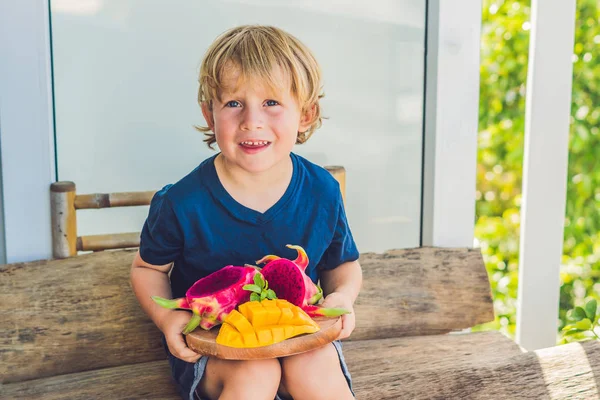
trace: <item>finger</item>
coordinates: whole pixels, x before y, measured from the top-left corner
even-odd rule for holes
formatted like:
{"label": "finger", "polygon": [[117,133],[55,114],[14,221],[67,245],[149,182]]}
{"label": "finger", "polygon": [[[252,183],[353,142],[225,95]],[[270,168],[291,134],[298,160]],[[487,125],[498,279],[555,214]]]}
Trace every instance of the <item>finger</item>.
{"label": "finger", "polygon": [[342,328],[337,338],[339,340],[345,338],[345,333],[346,323],[347,325],[345,315],[343,315],[341,319],[342,323]]}
{"label": "finger", "polygon": [[351,318],[348,314],[342,316],[342,329],[339,336],[339,340],[344,338],[349,337],[355,326],[355,322],[353,318]]}
{"label": "finger", "polygon": [[322,307],[325,308],[345,308],[344,305],[339,302],[335,302],[334,300],[329,300],[331,301],[325,301],[322,303]]}
{"label": "finger", "polygon": [[191,359],[198,359],[200,356],[201,355],[197,353],[190,349],[186,347],[179,349],[179,353],[182,358]]}
{"label": "finger", "polygon": [[181,358],[185,361],[191,363],[196,363],[202,356],[200,354],[194,353],[195,355],[192,357]]}
{"label": "finger", "polygon": [[182,349],[181,349],[175,353],[176,357],[188,362],[195,362],[202,356],[188,348],[184,348]]}
{"label": "finger", "polygon": [[197,359],[201,356],[189,348],[184,340],[183,336],[177,336],[177,339],[174,340],[170,347],[172,347],[172,353],[178,357],[178,358],[188,360],[193,359]]}
{"label": "finger", "polygon": [[332,301],[327,299],[328,298],[326,298],[321,305],[322,307],[326,308],[330,308],[331,306]]}

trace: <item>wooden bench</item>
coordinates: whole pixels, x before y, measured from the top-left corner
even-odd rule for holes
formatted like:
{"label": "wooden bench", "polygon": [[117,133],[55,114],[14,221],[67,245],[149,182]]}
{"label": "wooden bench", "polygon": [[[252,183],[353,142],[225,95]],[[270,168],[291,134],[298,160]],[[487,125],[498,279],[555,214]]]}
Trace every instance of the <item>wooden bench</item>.
{"label": "wooden bench", "polygon": [[[356,304],[357,327],[350,340],[344,342],[344,350],[358,399],[518,399],[597,398],[600,348],[597,342],[575,343],[524,354],[515,343],[498,332],[452,333],[494,319],[487,275],[480,252],[472,249],[419,248],[390,251],[382,254],[363,254],[360,259],[364,272],[364,285]],[[92,253],[64,259],[0,265],[0,399],[88,399],[92,398],[173,399],[179,398],[160,341],[160,333],[140,308],[130,288],[129,269],[136,249]]]}
{"label": "wooden bench", "polygon": [[[495,319],[487,274],[479,249],[417,248],[390,251],[382,254],[367,253],[360,256],[365,281],[355,307],[357,325],[352,337],[344,341],[344,351],[358,399],[530,399],[597,398],[600,386],[600,348],[597,342],[578,343],[525,353],[510,339],[497,332],[464,332],[467,328]],[[160,332],[142,311],[130,287],[129,272],[136,249],[101,251],[107,249],[137,247],[140,233],[109,235],[77,236],[76,209],[148,205],[154,192],[77,195],[73,182],[56,182],[51,189],[54,260],[0,265],[0,399],[88,399],[93,398],[128,399],[177,399],[178,395],[160,339]],[[326,167],[339,182],[344,195],[345,175],[343,167]],[[90,254],[75,256],[81,251],[95,251]]]}

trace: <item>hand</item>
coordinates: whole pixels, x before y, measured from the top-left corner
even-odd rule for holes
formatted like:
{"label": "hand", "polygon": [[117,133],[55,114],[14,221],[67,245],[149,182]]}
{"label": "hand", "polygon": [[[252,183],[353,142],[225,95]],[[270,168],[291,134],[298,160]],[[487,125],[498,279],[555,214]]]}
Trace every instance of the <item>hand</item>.
{"label": "hand", "polygon": [[346,314],[342,315],[342,329],[337,339],[343,339],[349,337],[355,327],[355,316],[353,308],[353,302],[351,298],[347,295],[341,292],[333,292],[327,296],[326,296],[321,306],[325,308],[338,308],[336,307],[344,308],[350,311],[350,314]]}
{"label": "hand", "polygon": [[188,348],[183,336],[182,331],[185,326],[189,321],[192,315],[189,311],[172,310],[161,322],[161,326],[160,327],[164,335],[170,352],[176,357],[187,362],[194,363],[202,356],[189,348]]}

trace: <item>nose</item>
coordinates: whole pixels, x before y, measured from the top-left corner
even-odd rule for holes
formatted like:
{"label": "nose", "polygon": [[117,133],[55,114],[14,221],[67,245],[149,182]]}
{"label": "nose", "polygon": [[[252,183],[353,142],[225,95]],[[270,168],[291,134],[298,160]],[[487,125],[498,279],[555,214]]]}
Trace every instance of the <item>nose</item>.
{"label": "nose", "polygon": [[246,106],[243,110],[241,117],[240,126],[241,131],[253,131],[262,129],[264,124],[263,119],[262,110],[259,108],[251,106]]}

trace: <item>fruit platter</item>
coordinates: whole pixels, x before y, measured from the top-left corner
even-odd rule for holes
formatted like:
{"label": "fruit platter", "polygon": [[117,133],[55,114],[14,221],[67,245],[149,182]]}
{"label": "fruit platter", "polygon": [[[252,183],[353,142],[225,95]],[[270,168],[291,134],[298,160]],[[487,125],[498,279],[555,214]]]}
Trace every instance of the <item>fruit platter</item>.
{"label": "fruit platter", "polygon": [[305,271],[308,264],[308,257],[302,247],[287,245],[298,252],[298,256],[294,261],[268,254],[255,264],[266,264],[262,268],[253,265],[237,266],[229,265],[197,281],[186,293],[185,297],[177,299],[152,298],[157,304],[170,309],[185,309],[191,311],[191,318],[183,330],[188,347],[200,354],[225,359],[247,360],[283,357],[312,350],[330,343],[338,337],[342,327],[341,315],[349,312],[343,308],[322,308],[317,304],[323,297],[323,290],[312,281]]}

